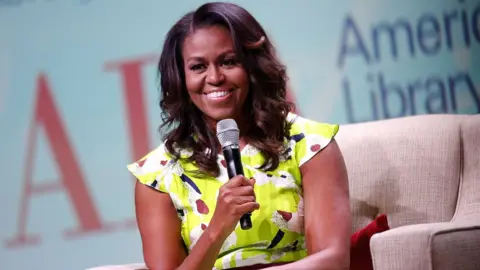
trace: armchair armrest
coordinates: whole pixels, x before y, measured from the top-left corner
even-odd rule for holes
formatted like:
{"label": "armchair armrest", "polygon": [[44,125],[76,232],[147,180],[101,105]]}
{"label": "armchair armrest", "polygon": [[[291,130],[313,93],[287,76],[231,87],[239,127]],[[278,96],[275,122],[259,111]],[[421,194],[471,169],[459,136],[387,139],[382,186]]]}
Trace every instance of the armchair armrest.
{"label": "armchair armrest", "polygon": [[400,227],[384,232],[373,235],[370,242],[373,265],[375,270],[414,270],[418,269],[427,270],[459,269],[468,270],[480,269],[480,220],[474,220],[411,225]]}

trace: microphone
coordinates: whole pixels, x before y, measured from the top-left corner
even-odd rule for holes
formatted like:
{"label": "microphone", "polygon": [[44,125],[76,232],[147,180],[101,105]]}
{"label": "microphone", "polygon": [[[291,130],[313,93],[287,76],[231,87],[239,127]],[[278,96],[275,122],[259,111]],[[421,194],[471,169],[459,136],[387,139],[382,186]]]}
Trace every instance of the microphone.
{"label": "microphone", "polygon": [[[240,149],[239,142],[239,131],[238,127],[236,123],[233,119],[225,119],[217,122],[217,137],[221,145],[225,159],[228,175],[230,179],[237,175],[244,175],[243,168],[241,161]],[[246,213],[241,217],[240,221],[241,229],[246,230],[252,228],[251,213]]]}

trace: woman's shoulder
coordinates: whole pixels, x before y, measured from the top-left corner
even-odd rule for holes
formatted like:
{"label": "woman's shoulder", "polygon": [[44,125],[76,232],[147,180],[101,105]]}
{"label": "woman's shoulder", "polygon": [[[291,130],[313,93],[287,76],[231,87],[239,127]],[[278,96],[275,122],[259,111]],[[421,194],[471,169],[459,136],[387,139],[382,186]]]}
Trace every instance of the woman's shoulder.
{"label": "woman's shoulder", "polygon": [[173,160],[173,156],[169,154],[166,150],[164,142],[158,146],[139,159],[127,165],[128,170],[135,174],[142,174],[151,173],[160,170],[170,162]]}
{"label": "woman's shoulder", "polygon": [[339,125],[327,122],[321,122],[304,117],[298,115],[293,113],[289,113],[287,117],[287,121],[291,124],[290,131],[290,136],[301,134],[306,135],[304,136],[311,135],[319,135],[330,138],[336,135],[339,129]]}
{"label": "woman's shoulder", "polygon": [[[177,158],[167,150],[166,143],[165,141],[149,152],[144,156],[136,161],[127,165],[127,166],[130,171],[133,169],[137,170],[141,169],[144,173],[156,171],[168,165],[178,162]],[[175,151],[179,154],[179,158],[184,159],[189,157],[193,154],[192,150],[179,148],[173,145]]]}
{"label": "woman's shoulder", "polygon": [[[165,143],[163,143],[138,160],[127,165],[127,169],[142,183],[150,186],[166,193],[168,184],[164,181],[170,182],[176,176],[182,176],[183,171],[178,162],[177,158],[167,151]],[[190,154],[188,151],[179,151],[182,158]]]}
{"label": "woman's shoulder", "polygon": [[287,118],[287,122],[291,123],[290,132],[290,145],[294,152],[295,158],[300,166],[309,160],[316,154],[326,147],[333,140],[339,129],[339,125],[326,122],[320,122],[307,118],[299,116],[293,113],[290,113]]}

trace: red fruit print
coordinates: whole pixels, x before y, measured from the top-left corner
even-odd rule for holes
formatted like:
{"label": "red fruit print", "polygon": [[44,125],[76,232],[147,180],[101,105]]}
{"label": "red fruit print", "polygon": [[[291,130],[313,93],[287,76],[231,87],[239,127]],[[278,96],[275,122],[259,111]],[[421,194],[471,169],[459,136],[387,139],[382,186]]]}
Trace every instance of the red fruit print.
{"label": "red fruit print", "polygon": [[165,166],[167,164],[167,160],[163,160],[159,163],[163,166]]}
{"label": "red fruit print", "polygon": [[137,161],[139,162],[137,163],[139,167],[143,167],[144,163],[145,163],[146,159],[142,159],[144,160]]}
{"label": "red fruit print", "polygon": [[292,213],[284,211],[279,210],[277,211],[283,218],[283,219],[287,221],[288,222],[292,217]]}
{"label": "red fruit print", "polygon": [[320,150],[321,146],[318,144],[314,144],[316,145],[312,145],[310,149],[312,152],[316,152],[316,151]]}
{"label": "red fruit print", "polygon": [[221,160],[221,163],[224,168],[227,168],[226,161],[225,160]]}
{"label": "red fruit print", "polygon": [[202,214],[206,214],[205,215],[209,213],[209,209],[208,207],[203,200],[200,199],[196,201],[196,204],[198,212]]}
{"label": "red fruit print", "polygon": [[201,229],[204,230],[206,230],[207,226],[206,225],[202,223],[201,225]]}

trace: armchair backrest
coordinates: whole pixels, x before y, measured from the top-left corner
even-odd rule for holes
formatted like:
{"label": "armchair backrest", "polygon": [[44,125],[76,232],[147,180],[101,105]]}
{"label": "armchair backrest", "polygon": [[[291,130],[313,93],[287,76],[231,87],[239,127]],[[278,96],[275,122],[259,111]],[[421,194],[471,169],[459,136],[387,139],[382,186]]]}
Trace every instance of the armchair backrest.
{"label": "armchair backrest", "polygon": [[366,225],[379,214],[386,213],[391,227],[413,224],[448,221],[453,218],[459,204],[458,214],[467,215],[471,212],[478,213],[480,209],[480,161],[480,115],[419,115],[400,118],[341,126],[336,138],[343,152],[349,175],[354,231]]}

